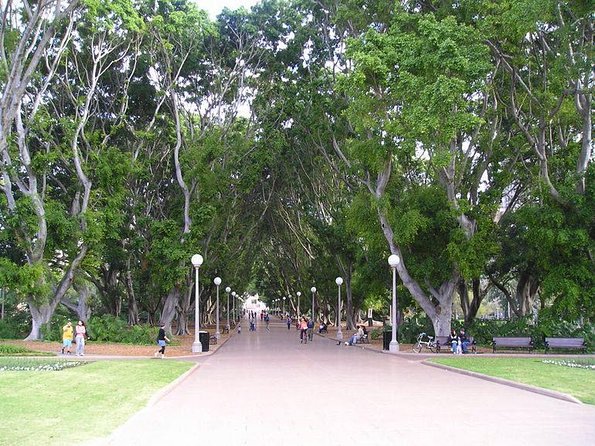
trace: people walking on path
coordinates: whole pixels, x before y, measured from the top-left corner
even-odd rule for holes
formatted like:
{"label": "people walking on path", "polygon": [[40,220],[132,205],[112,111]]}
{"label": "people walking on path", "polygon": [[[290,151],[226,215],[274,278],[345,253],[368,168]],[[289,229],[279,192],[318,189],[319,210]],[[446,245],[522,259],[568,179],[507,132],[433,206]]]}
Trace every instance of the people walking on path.
{"label": "people walking on path", "polygon": [[313,333],[314,323],[313,319],[308,319],[307,324],[307,330],[308,340],[311,341],[313,340]]}
{"label": "people walking on path", "polygon": [[62,329],[62,340],[63,342],[61,352],[63,354],[71,354],[71,349],[73,337],[73,328],[72,324],[69,319],[67,323]]}
{"label": "people walking on path", "polygon": [[166,343],[171,341],[167,338],[167,337],[165,333],[165,324],[161,324],[158,333],[157,339],[157,343],[160,347],[160,349],[153,355],[156,357],[164,358],[165,356],[165,351]]}
{"label": "people walking on path", "polygon": [[287,317],[287,329],[290,330],[291,328],[291,321],[292,323],[291,317],[289,314]]}
{"label": "people walking on path", "polygon": [[264,316],[264,320],[266,325],[266,330],[270,332],[270,328],[269,326],[270,320],[270,318],[267,312]]}
{"label": "people walking on path", "polygon": [[307,320],[303,315],[299,322],[300,334],[300,343],[304,343],[307,344],[308,338],[307,332],[308,326]]}
{"label": "people walking on path", "polygon": [[75,328],[76,336],[75,338],[76,342],[76,356],[84,356],[85,342],[87,335],[86,325],[83,321],[79,320]]}

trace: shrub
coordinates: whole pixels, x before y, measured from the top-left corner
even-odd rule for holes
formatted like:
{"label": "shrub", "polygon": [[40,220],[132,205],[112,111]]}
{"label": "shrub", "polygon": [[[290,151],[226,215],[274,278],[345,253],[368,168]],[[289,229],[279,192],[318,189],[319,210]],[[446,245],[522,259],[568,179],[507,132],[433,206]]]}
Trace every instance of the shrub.
{"label": "shrub", "polygon": [[8,318],[3,319],[5,320],[0,320],[0,338],[5,339],[22,339],[27,336],[30,327],[28,322],[24,320],[20,319]]}
{"label": "shrub", "polygon": [[418,313],[406,319],[398,326],[398,339],[400,343],[413,344],[416,340],[419,333],[424,332],[433,336],[434,332],[433,326],[430,320],[425,313]]}
{"label": "shrub", "polygon": [[149,325],[137,325],[130,327],[126,321],[111,315],[105,315],[96,318],[92,318],[88,321],[87,328],[90,339],[94,341],[133,344],[144,344],[148,345],[154,343],[157,335],[157,328]]}
{"label": "shrub", "polygon": [[378,328],[374,328],[376,329],[372,329],[369,334],[370,338],[370,339],[375,340],[380,339],[382,336],[382,330]]}

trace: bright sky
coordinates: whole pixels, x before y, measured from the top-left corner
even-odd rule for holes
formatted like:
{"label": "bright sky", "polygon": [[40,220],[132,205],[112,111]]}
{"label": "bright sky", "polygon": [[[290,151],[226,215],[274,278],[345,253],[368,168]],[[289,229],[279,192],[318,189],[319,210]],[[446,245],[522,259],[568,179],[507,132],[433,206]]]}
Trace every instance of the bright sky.
{"label": "bright sky", "polygon": [[195,0],[196,4],[201,8],[209,12],[211,19],[215,19],[224,7],[234,10],[242,6],[243,6],[247,9],[259,2],[259,0]]}

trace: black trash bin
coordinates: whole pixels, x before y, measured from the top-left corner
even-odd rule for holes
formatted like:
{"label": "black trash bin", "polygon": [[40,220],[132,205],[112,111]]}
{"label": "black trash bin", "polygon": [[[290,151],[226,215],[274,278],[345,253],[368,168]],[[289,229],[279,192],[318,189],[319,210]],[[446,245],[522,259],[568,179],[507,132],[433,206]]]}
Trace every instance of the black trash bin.
{"label": "black trash bin", "polygon": [[[383,350],[387,350],[388,352],[390,345],[391,340],[392,342],[392,328],[388,326],[387,326],[383,332]],[[397,331],[397,343],[398,341],[398,329]]]}
{"label": "black trash bin", "polygon": [[389,350],[390,343],[392,339],[392,331],[383,330],[383,350]]}
{"label": "black trash bin", "polygon": [[207,352],[209,351],[209,347],[210,333],[206,331],[199,331],[199,340],[201,344],[202,348],[202,352]]}

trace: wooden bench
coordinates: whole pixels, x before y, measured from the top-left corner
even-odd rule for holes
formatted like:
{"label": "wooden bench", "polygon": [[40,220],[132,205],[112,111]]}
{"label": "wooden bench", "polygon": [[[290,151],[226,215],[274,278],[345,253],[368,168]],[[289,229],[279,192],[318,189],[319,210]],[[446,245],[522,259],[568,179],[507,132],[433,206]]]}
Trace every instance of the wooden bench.
{"label": "wooden bench", "polygon": [[586,346],[584,338],[571,338],[549,337],[545,337],[545,353],[547,353],[549,349],[555,348],[566,349],[581,349],[585,354],[586,350]]}
{"label": "wooden bench", "polygon": [[493,352],[495,353],[497,348],[526,348],[532,351],[534,347],[534,344],[531,337],[493,337],[492,343],[493,345]]}
{"label": "wooden bench", "polygon": [[[436,349],[437,353],[446,352],[450,352],[452,347],[448,340],[449,336],[436,336]],[[467,349],[473,353],[476,353],[476,342],[472,336],[468,336],[469,343]]]}

